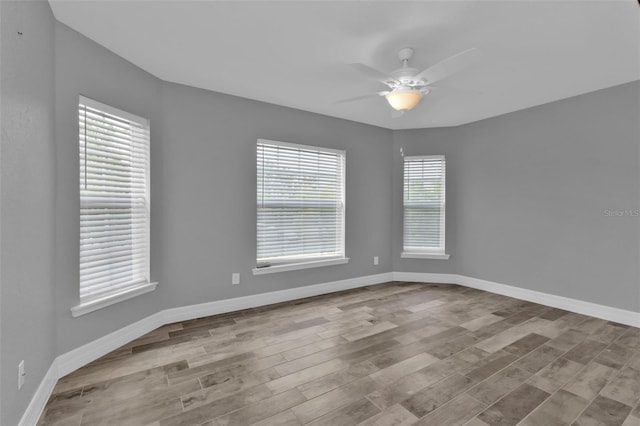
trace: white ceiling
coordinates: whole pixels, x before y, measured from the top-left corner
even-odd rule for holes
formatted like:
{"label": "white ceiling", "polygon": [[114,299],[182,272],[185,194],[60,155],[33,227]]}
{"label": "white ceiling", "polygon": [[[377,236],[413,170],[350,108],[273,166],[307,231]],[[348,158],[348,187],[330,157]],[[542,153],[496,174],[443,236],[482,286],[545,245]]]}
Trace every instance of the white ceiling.
{"label": "white ceiling", "polygon": [[[578,1],[371,1],[132,1],[110,0],[82,1],[50,0],[55,18],[158,77],[165,80],[393,129],[454,126],[640,79],[640,9],[636,0]],[[451,55],[472,47],[480,49],[483,55],[478,64],[445,80],[443,84],[482,91],[482,95],[440,90],[428,94],[418,107],[397,119],[392,119],[385,98],[373,98],[353,103],[333,104],[336,100],[384,89],[379,83],[365,79],[346,64],[359,61],[387,72],[398,67],[396,51],[406,45],[416,49],[412,66],[423,69]]]}

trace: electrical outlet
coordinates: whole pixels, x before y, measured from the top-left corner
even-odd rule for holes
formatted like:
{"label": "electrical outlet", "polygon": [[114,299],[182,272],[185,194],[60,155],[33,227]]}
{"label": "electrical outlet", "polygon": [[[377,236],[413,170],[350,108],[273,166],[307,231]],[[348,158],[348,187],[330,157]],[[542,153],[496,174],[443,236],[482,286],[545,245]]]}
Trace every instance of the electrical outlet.
{"label": "electrical outlet", "polygon": [[237,273],[232,273],[232,285],[238,285],[240,282],[240,274],[236,272]]}
{"label": "electrical outlet", "polygon": [[380,264],[379,263],[379,258],[378,256],[374,256],[373,260],[373,264],[376,265]]}
{"label": "electrical outlet", "polygon": [[18,367],[18,390],[20,390],[23,386],[25,382],[25,374],[26,376],[25,369],[25,363],[23,359],[19,364]]}

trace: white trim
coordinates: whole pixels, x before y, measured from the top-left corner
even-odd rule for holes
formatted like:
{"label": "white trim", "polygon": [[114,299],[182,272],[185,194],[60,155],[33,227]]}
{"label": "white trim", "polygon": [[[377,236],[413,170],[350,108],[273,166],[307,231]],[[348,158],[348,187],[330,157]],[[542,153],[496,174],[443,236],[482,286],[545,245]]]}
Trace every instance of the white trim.
{"label": "white trim", "polygon": [[392,273],[382,273],[378,274],[336,281],[259,294],[211,302],[185,307],[169,309],[164,311],[165,323],[169,323],[234,311],[273,304],[308,297],[326,294],[339,291],[367,286],[391,281]]}
{"label": "white trim", "polygon": [[580,300],[494,282],[456,274],[416,273],[393,272],[394,281],[426,282],[458,284],[464,286],[511,297],[590,316],[636,327],[640,327],[640,312],[636,312]]}
{"label": "white trim", "polygon": [[422,155],[420,156],[403,156],[403,250],[404,250],[400,257],[409,258],[440,259],[449,259],[449,254],[446,258],[442,257],[425,257],[403,256],[402,254],[406,253],[407,247],[404,242],[405,214],[405,196],[404,192],[406,185],[404,173],[405,173],[407,161],[408,162],[419,160],[440,160],[442,163],[441,190],[441,207],[439,228],[441,247],[429,248],[444,252],[446,251],[446,159],[444,155]]}
{"label": "white trim", "polygon": [[319,267],[336,265],[341,264],[345,264],[349,262],[348,256],[343,258],[311,261],[278,265],[274,265],[258,268],[257,267],[252,269],[253,275],[258,275],[275,273],[296,270]]}
{"label": "white trim", "polygon": [[392,272],[393,281],[410,282],[434,283],[453,284],[458,284],[458,276],[454,274],[423,273],[405,272]]}
{"label": "white trim", "polygon": [[71,308],[72,317],[77,317],[103,308],[114,304],[155,290],[158,284],[156,281],[152,283],[144,283],[113,294],[110,294],[104,297],[86,302],[80,304]]}
{"label": "white trim", "polygon": [[58,374],[56,360],[50,366],[33,396],[18,425],[21,426],[28,426],[35,425],[40,417],[49,398],[56,385],[58,378],[62,376]]}
{"label": "white trim", "polygon": [[79,104],[85,105],[85,106],[100,110],[108,114],[120,117],[139,124],[148,129],[150,126],[150,120],[106,104],[100,102],[82,95],[79,95]]}
{"label": "white trim", "polygon": [[450,254],[440,253],[442,254],[430,253],[426,253],[410,252],[402,251],[400,258],[425,259],[438,259],[447,260],[450,258]]}
{"label": "white trim", "polygon": [[[154,290],[157,283],[150,283],[150,182],[150,124],[149,120],[89,98],[79,94],[78,104],[80,117],[78,121],[79,130],[84,129],[84,135],[80,132],[78,136],[80,155],[80,218],[80,304],[71,309],[72,315],[76,317],[144,293]],[[118,269],[110,272],[131,272],[130,282],[121,282],[128,279],[121,273],[113,276],[109,274],[109,259],[105,260],[101,253],[97,264],[94,257],[95,253],[88,255],[85,251],[86,247],[84,243],[85,231],[89,232],[88,236],[111,236],[113,231],[108,226],[101,230],[93,223],[82,225],[84,216],[83,211],[84,207],[93,208],[95,202],[108,206],[119,205],[121,200],[92,195],[92,191],[87,191],[87,173],[96,172],[110,174],[114,171],[108,167],[105,172],[104,167],[93,168],[90,164],[87,149],[91,137],[86,133],[90,128],[87,116],[88,108],[93,110],[92,114],[102,117],[94,120],[101,121],[105,128],[109,127],[108,122],[113,119],[123,123],[126,128],[130,124],[139,127],[129,140],[133,154],[131,168],[144,175],[144,179],[139,179],[139,185],[144,185],[141,190],[131,190],[136,197],[144,196],[143,205],[131,200],[127,203],[133,208],[141,207],[141,211],[134,212],[125,225],[131,225],[136,228],[135,246],[143,245],[143,249],[138,248],[127,256],[122,255],[116,264]],[[108,130],[100,131],[104,136],[103,144],[107,150],[114,149],[112,138],[118,139]],[[114,183],[108,179],[98,185],[109,187]],[[114,116],[108,120],[105,115]],[[113,277],[117,278],[116,283],[112,282]],[[93,252],[97,247],[89,247]]]}
{"label": "white trim", "polygon": [[305,145],[301,144],[280,141],[258,138],[257,143],[275,146],[280,146],[309,151],[318,152],[327,152],[339,155],[344,157],[346,154],[346,150],[341,150],[337,149],[318,146]]}
{"label": "white trim", "polygon": [[[331,255],[326,253],[322,256],[325,260],[329,258],[345,258],[346,188],[346,151],[328,148],[290,143],[265,139],[258,139],[256,143],[258,180],[256,189],[258,214],[256,224],[257,249],[256,254],[258,265],[272,262],[289,262],[289,264],[303,264],[308,261],[318,261],[319,253],[310,253],[285,257],[285,261],[271,253],[271,257],[266,253],[260,253],[260,234],[259,230],[261,223],[266,226],[271,220],[266,219],[267,224],[262,223],[260,216],[260,209],[265,207],[265,182],[264,175],[261,180],[259,176],[264,174],[265,161],[264,159],[265,151],[270,151],[274,148],[287,148],[293,155],[295,151],[304,156],[301,152],[327,154],[334,156],[336,160],[336,172],[339,189],[339,199],[340,207],[336,211],[340,217],[337,226],[340,232],[336,236],[335,240],[336,248]],[[271,272],[303,269],[306,267],[289,267],[278,269],[272,264]],[[270,272],[259,272],[264,268],[254,268],[253,275],[265,274]],[[283,199],[277,202],[283,206],[294,201]],[[282,241],[278,241],[267,238],[272,244],[281,245]],[[291,205],[297,208],[300,200]],[[330,262],[325,265],[318,264],[317,266],[327,266],[332,264]],[[289,230],[294,230],[299,227],[295,225]],[[285,165],[291,160],[283,159]],[[274,251],[278,251],[277,248],[271,247]]]}
{"label": "white trim", "polygon": [[406,156],[402,157],[405,159],[414,160],[432,160],[436,159],[441,160],[445,160],[445,156],[443,155],[418,155],[416,156]]}
{"label": "white trim", "polygon": [[91,362],[107,354],[125,344],[165,324],[163,316],[165,311],[160,311],[129,325],[119,329],[88,343],[63,354],[58,356],[55,361],[60,378]]}
{"label": "white trim", "polygon": [[404,272],[390,272],[289,289],[163,310],[61,355],[54,360],[44,377],[21,419],[19,426],[28,426],[35,425],[58,379],[99,358],[127,343],[165,324],[292,300],[392,281],[456,284],[530,301],[624,324],[640,327],[640,313],[520,288],[455,274],[420,273]]}
{"label": "white trim", "polygon": [[473,288],[545,305],[615,322],[636,327],[640,327],[640,312],[636,312],[566,297],[508,285],[493,282],[466,276],[459,276],[459,284],[464,286]]}

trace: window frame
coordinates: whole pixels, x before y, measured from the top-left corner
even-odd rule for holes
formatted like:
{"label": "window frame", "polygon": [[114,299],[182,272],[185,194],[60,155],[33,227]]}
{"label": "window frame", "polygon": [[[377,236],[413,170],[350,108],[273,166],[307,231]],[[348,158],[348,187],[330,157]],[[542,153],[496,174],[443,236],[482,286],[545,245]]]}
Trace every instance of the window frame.
{"label": "window frame", "polygon": [[348,263],[349,259],[346,254],[346,150],[342,150],[331,148],[286,142],[259,138],[256,143],[256,196],[258,193],[258,169],[259,165],[257,156],[260,143],[261,144],[276,146],[294,149],[305,150],[333,154],[339,157],[341,164],[341,171],[342,177],[341,182],[340,201],[342,209],[341,222],[337,230],[340,234],[340,241],[341,245],[339,254],[316,256],[291,256],[281,259],[271,259],[261,264],[258,258],[258,210],[259,206],[256,202],[256,252],[256,268],[252,269],[253,274],[256,275],[333,265]]}
{"label": "window frame", "polygon": [[[72,315],[76,317],[139,295],[155,290],[158,282],[151,282],[150,271],[150,153],[151,144],[150,127],[150,120],[130,113],[79,94],[77,108],[79,115],[83,105],[90,108],[126,121],[133,122],[142,127],[146,134],[144,141],[148,152],[144,167],[145,186],[144,191],[144,208],[145,212],[143,228],[145,246],[142,253],[144,273],[144,279],[135,281],[128,285],[119,285],[110,291],[101,292],[92,298],[90,294],[84,297],[80,296],[79,304],[71,308]],[[80,133],[81,129],[80,117],[78,114],[78,150],[82,149],[83,139]],[[79,181],[78,190],[79,200],[81,210],[83,205],[82,196],[82,185]],[[83,169],[81,158],[79,158],[79,179]],[[82,283],[79,275],[79,296]],[[81,258],[79,256],[79,271],[82,264]],[[81,233],[82,226],[79,222],[79,232]],[[83,213],[79,212],[80,221]],[[79,249],[83,248],[80,242]]]}
{"label": "window frame", "polygon": [[[401,258],[432,259],[449,259],[450,255],[446,253],[446,159],[444,155],[420,155],[416,156],[403,156],[403,167],[402,186],[403,190],[402,205],[403,230],[402,237],[402,247]],[[408,162],[424,161],[425,160],[440,160],[442,164],[442,174],[440,179],[441,185],[441,193],[439,229],[440,234],[439,239],[442,244],[438,247],[423,247],[407,246],[405,240],[406,214],[406,200],[405,196],[406,186],[406,166]]]}

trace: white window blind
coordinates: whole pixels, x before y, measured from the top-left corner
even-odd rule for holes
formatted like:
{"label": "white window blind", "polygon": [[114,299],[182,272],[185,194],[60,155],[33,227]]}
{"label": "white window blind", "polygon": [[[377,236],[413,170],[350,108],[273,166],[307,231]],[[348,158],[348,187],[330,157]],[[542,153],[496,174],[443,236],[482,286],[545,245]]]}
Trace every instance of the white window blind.
{"label": "white window blind", "polygon": [[80,204],[80,304],[120,293],[149,282],[149,121],[81,96],[79,102]]}
{"label": "white window blind", "polygon": [[344,222],[345,152],[341,151],[265,140],[260,139],[257,144],[257,264],[293,263],[306,260],[344,257]]}
{"label": "white window blind", "polygon": [[445,245],[445,156],[404,157],[404,185],[403,196],[404,213],[403,252],[444,254]]}

